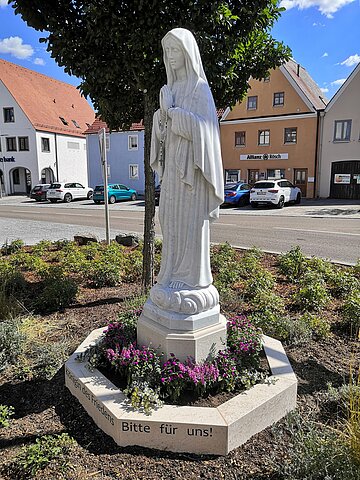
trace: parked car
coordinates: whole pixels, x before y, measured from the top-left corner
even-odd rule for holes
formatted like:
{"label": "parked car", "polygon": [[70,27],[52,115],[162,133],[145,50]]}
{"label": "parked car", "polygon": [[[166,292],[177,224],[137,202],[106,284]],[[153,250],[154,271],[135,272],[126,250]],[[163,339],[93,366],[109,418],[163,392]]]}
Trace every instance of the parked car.
{"label": "parked car", "polygon": [[[113,204],[117,201],[124,200],[131,200],[133,201],[137,199],[137,191],[126,186],[122,184],[108,184],[108,199],[109,203]],[[94,188],[93,199],[94,203],[98,204],[104,201],[104,185],[98,185]]]}
{"label": "parked car", "polygon": [[47,198],[50,202],[55,203],[58,201],[62,201],[69,204],[72,200],[79,199],[91,199],[93,195],[93,189],[88,187],[84,187],[82,184],[74,182],[64,183],[59,183],[55,182],[57,183],[52,183],[50,187],[47,192]]}
{"label": "parked car", "polygon": [[155,205],[159,205],[161,189],[161,184],[158,184],[155,188]]}
{"label": "parked car", "polygon": [[47,199],[47,192],[50,186],[50,184],[38,184],[33,187],[30,193],[30,198],[35,200],[38,201],[43,201]]}
{"label": "parked car", "polygon": [[284,204],[291,202],[298,204],[301,202],[301,190],[286,179],[280,179],[276,180],[269,180],[257,181],[251,189],[250,194],[250,203],[253,208],[256,208],[261,205],[274,205],[278,208],[283,208]]}
{"label": "parked car", "polygon": [[226,205],[241,206],[245,205],[249,203],[250,193],[250,189],[251,189],[250,185],[242,182],[233,183],[225,184],[224,189],[224,204]]}

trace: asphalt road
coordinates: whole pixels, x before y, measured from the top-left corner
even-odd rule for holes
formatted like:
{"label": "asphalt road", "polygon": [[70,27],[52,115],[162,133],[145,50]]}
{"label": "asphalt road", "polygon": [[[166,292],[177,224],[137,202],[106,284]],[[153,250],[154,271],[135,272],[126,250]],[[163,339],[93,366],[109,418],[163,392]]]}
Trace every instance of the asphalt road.
{"label": "asphalt road", "polygon": [[[314,206],[310,203],[301,207],[288,206],[281,210],[268,209],[255,211],[248,207],[240,209],[221,209],[220,219],[211,226],[211,241],[217,243],[228,241],[234,246],[245,247],[257,246],[264,250],[274,252],[283,252],[298,244],[307,255],[314,255],[342,263],[355,264],[360,256],[360,205],[338,205],[318,204]],[[89,201],[75,202],[68,204],[37,203],[24,198],[0,202],[0,245],[19,237],[29,244],[33,244],[42,239],[56,240],[62,238],[71,238],[78,233],[94,233],[100,238],[105,238],[104,219],[104,207],[96,205]],[[121,232],[143,233],[144,206],[142,201],[110,205],[111,238]],[[160,227],[156,220],[156,234],[161,235]]]}

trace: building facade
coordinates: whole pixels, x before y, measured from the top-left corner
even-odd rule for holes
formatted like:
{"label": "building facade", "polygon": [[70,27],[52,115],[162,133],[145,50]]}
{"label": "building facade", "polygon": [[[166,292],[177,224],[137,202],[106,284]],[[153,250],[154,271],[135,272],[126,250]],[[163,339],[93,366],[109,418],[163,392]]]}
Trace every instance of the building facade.
{"label": "building facade", "polygon": [[95,118],[94,112],[86,100],[75,87],[30,70],[0,59],[0,195],[27,194],[35,184],[56,181],[77,181],[86,185],[88,180],[85,131]]}
{"label": "building facade", "polygon": [[319,161],[319,168],[320,180],[318,193],[320,197],[360,199],[360,64],[358,64],[346,81],[330,101],[324,111]]}
{"label": "building facade", "polygon": [[226,110],[220,122],[221,141],[226,183],[241,180],[251,184],[259,180],[266,179],[287,178],[301,189],[303,197],[313,197],[315,193],[316,172],[320,115],[327,104],[319,88],[311,78],[305,69],[292,60],[282,66],[272,71],[270,76],[260,81],[250,79],[251,88],[243,101]]}
{"label": "building facade", "polygon": [[136,190],[139,194],[143,194],[145,189],[144,162],[144,127],[142,123],[132,124],[130,131],[114,131],[110,132],[106,123],[97,118],[86,132],[88,172],[89,172],[89,185],[94,186],[104,184],[103,175],[100,159],[100,154],[98,133],[104,127],[108,135],[108,148],[107,152],[108,174],[108,183],[120,183]]}

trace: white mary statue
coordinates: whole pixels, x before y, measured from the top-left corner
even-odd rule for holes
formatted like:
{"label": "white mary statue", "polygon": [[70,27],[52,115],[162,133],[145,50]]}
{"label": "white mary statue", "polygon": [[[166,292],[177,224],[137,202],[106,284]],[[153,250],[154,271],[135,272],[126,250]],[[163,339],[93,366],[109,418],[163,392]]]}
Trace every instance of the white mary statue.
{"label": "white mary statue", "polygon": [[203,68],[197,43],[191,32],[182,28],[175,28],[166,34],[162,41],[164,60],[167,76],[167,84],[163,86],[160,92],[160,109],[155,112],[154,117],[151,148],[151,165],[161,178],[161,190],[159,216],[163,237],[163,245],[161,266],[157,284],[151,289],[150,298],[155,304],[164,309],[185,313],[198,313],[212,308],[218,304],[218,293],[213,285],[210,264],[210,252],[209,223],[219,217],[219,206],[223,201],[223,174],[218,121],[214,101]]}

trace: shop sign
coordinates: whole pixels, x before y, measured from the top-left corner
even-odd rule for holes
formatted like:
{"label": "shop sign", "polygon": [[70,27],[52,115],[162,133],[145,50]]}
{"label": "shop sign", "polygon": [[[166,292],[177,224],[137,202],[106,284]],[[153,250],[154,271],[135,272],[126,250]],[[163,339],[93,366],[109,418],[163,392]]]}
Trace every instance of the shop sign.
{"label": "shop sign", "polygon": [[13,156],[11,157],[7,157],[3,156],[5,157],[0,157],[0,162],[5,163],[10,162],[8,163],[12,162],[15,162],[15,158]]}
{"label": "shop sign", "polygon": [[334,177],[334,183],[337,184],[350,184],[351,178],[351,174],[335,174]]}
{"label": "shop sign", "polygon": [[287,160],[288,158],[288,153],[266,153],[264,154],[250,154],[240,155],[240,160]]}

